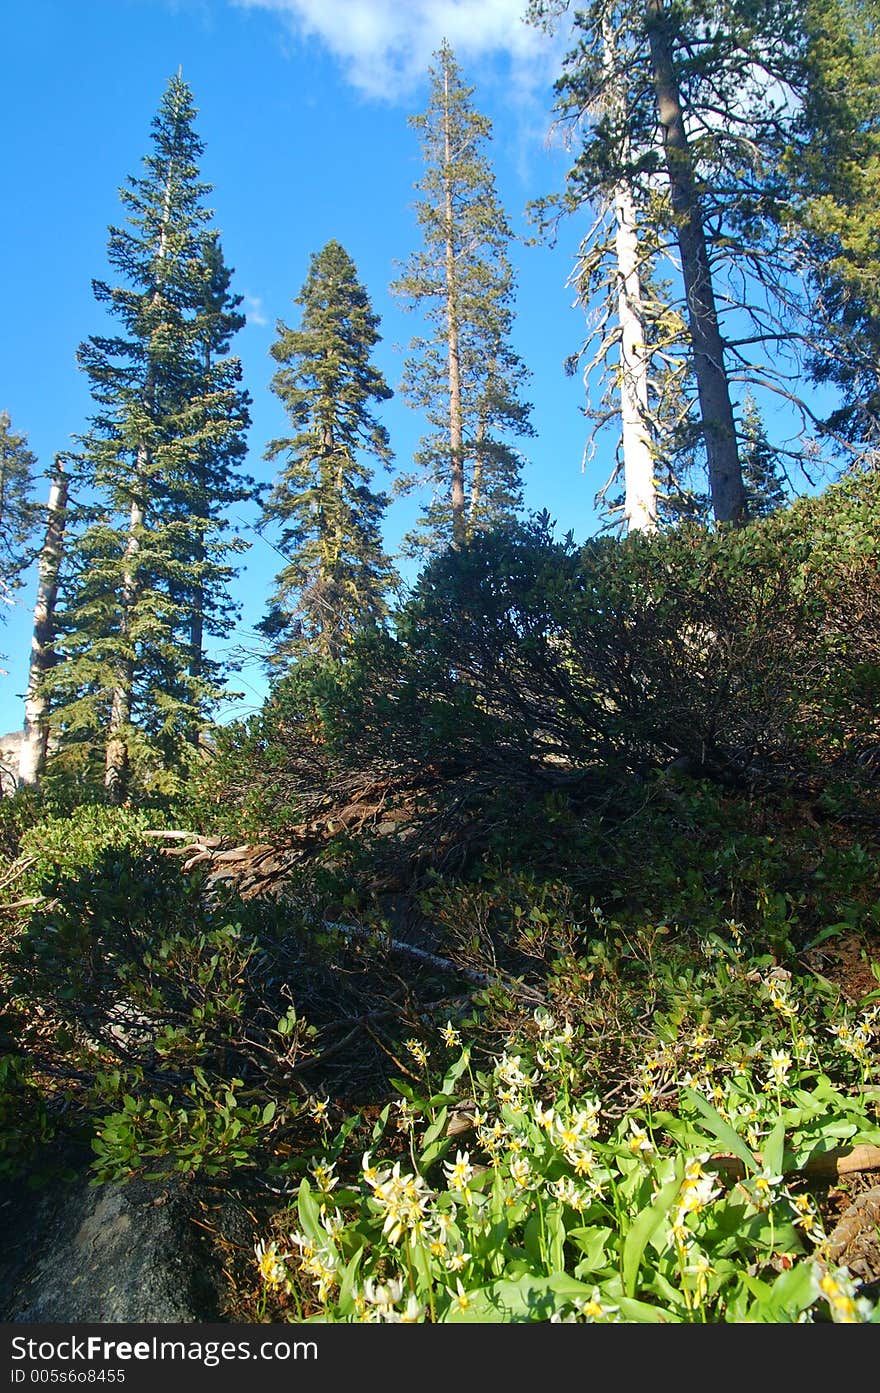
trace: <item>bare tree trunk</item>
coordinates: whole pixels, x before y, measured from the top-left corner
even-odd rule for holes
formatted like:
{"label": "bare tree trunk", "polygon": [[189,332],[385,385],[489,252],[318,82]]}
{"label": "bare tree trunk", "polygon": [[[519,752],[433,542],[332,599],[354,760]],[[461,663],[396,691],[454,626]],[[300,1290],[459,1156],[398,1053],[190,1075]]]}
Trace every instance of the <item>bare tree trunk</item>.
{"label": "bare tree trunk", "polygon": [[[189,632],[189,645],[190,651],[189,674],[195,687],[202,675],[204,652],[204,601],[202,585],[198,583],[192,596]],[[197,749],[200,745],[200,731],[197,723],[190,728],[187,742]],[[205,548],[201,534],[196,544],[194,558],[197,565],[201,565],[205,557]]]}
{"label": "bare tree trunk", "polygon": [[473,444],[473,465],[471,485],[468,506],[468,521],[467,532],[468,540],[472,539],[475,534],[479,508],[482,500],[483,466],[483,447],[486,434],[486,420],[485,415],[481,414],[475,438]]}
{"label": "bare tree trunk", "polygon": [[629,532],[657,530],[657,503],[653,458],[647,424],[649,404],[648,393],[648,351],[645,339],[639,263],[639,249],[634,202],[630,188],[621,182],[614,191],[614,206],[616,223],[615,244],[618,272],[618,317],[621,331],[620,348],[621,419],[625,493],[624,512]]}
{"label": "bare tree trunk", "polygon": [[[615,186],[612,201],[615,223],[615,250],[617,266],[617,293],[620,340],[619,386],[621,397],[621,427],[625,496],[624,513],[628,531],[652,531],[656,529],[657,506],[653,462],[648,425],[648,371],[650,358],[645,339],[637,224],[635,202],[630,185],[624,179]],[[625,130],[625,94],[617,76],[616,41],[610,16],[607,12],[603,18],[603,62],[607,80],[607,104],[611,117]],[[627,156],[629,142],[624,136]]]}
{"label": "bare tree trunk", "polygon": [[[126,793],[129,770],[129,759],[126,731],[130,721],[134,670],[133,658],[128,654],[121,659],[112,696],[105,759],[104,784],[113,802],[121,801]],[[142,499],[133,498],[130,507],[130,515],[123,576],[122,609],[119,632],[120,644],[123,650],[127,649],[130,637],[130,623],[138,592],[136,569],[140,545],[139,534],[144,524],[145,508]],[[146,447],[140,447],[138,453],[138,472],[140,476],[145,463]]]}
{"label": "bare tree trunk", "polygon": [[663,0],[646,0],[646,17],[659,117],[662,129],[672,208],[675,218],[687,304],[697,386],[707,453],[709,484],[714,514],[717,521],[739,523],[746,521],[746,497],[738,454],[734,417],[724,359],[724,346],[719,327],[704,227],[673,60]]}
{"label": "bare tree trunk", "polygon": [[38,786],[47,754],[49,730],[44,682],[45,676],[54,662],[54,616],[58,591],[58,578],[63,552],[68,483],[61,457],[56,457],[50,486],[46,536],[38,558],[38,582],[27,691],[25,696],[24,727],[19,759],[19,783],[23,786]]}
{"label": "bare tree trunk", "polygon": [[446,242],[445,248],[446,301],[448,356],[450,447],[451,455],[451,499],[453,530],[453,545],[459,547],[465,543],[467,534],[465,507],[463,421],[459,330],[457,307],[454,231],[454,214],[451,179],[449,171],[452,159],[450,130],[448,69],[444,72],[446,101],[444,138],[445,169],[444,173]]}

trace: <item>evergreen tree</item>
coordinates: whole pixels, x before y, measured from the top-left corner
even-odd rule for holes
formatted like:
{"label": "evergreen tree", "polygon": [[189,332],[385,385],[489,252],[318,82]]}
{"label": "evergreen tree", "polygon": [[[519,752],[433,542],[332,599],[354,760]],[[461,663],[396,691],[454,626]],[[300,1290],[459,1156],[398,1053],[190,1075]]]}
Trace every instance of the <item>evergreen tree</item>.
{"label": "evergreen tree", "polygon": [[[433,499],[423,511],[421,524],[407,540],[410,551],[436,550],[450,543],[460,546],[477,531],[513,519],[521,502],[521,454],[512,441],[531,434],[530,409],[520,394],[530,374],[510,344],[516,279],[507,253],[513,235],[496,192],[494,176],[483,146],[491,139],[491,123],[475,109],[450,45],[443,43],[430,70],[430,95],[426,113],[410,118],[410,124],[421,133],[426,172],[416,186],[421,197],[415,207],[423,236],[423,248],[409,259],[392,288],[408,309],[419,309],[429,332],[413,338],[401,388],[409,403],[424,412],[433,430],[422,440],[415,462],[433,485]],[[415,476],[401,482],[411,488]]]}
{"label": "evergreen tree", "polygon": [[0,410],[0,604],[5,605],[11,602],[12,593],[22,584],[22,574],[32,559],[31,544],[39,517],[32,495],[37,459],[28,446],[26,436],[12,431],[9,413]]}
{"label": "evergreen tree", "polygon": [[[787,392],[793,365],[782,361],[794,340],[783,320],[785,270],[793,265],[771,208],[772,176],[780,145],[793,120],[801,41],[797,10],[777,0],[727,0],[711,6],[699,0],[593,0],[573,14],[572,45],[556,88],[558,114],[576,135],[579,153],[568,177],[566,207],[571,211],[625,186],[634,204],[640,227],[650,227],[681,280],[681,316],[685,327],[688,374],[697,403],[714,515],[718,521],[738,522],[746,516],[746,496],[737,446],[732,379],[743,375]],[[531,18],[550,24],[569,8],[565,0],[532,0]],[[776,345],[776,362],[768,361],[767,344]]]}
{"label": "evergreen tree", "polygon": [[782,187],[777,203],[788,215],[789,229],[797,234],[805,259],[809,292],[805,308],[813,379],[838,387],[843,401],[827,422],[834,431],[870,452],[868,458],[876,465],[880,448],[880,278],[877,273],[880,245],[880,8],[874,0],[804,0],[805,49],[803,95],[797,127],[786,155],[787,186]]}
{"label": "evergreen tree", "polygon": [[55,662],[55,611],[57,602],[59,575],[63,556],[68,487],[68,480],[64,457],[60,455],[56,458],[51,478],[45,536],[38,556],[38,576],[27,690],[25,696],[24,726],[19,756],[19,784],[32,787],[38,784],[46,761],[49,736],[49,724],[47,712],[46,678]]}
{"label": "evergreen tree", "polygon": [[763,421],[753,394],[748,390],[744,396],[741,432],[741,453],[749,516],[753,518],[764,517],[788,504],[788,496],[781,470],[779,456],[773,449],[767,437]]}
{"label": "evergreen tree", "polygon": [[278,671],[293,658],[309,653],[334,660],[343,658],[356,631],[381,620],[388,611],[384,595],[394,579],[394,570],[382,547],[381,527],[388,501],[384,494],[372,491],[369,459],[388,468],[391,454],[387,431],[374,414],[373,405],[393,396],[382,374],[369,359],[380,338],[379,322],[351,259],[339,242],[332,241],[312,256],[306,282],[294,302],[303,311],[298,329],[279,322],[272,354],[279,366],[270,386],[285,407],[294,434],[270,442],[265,458],[273,462],[284,456],[284,466],[264,509],[264,522],[281,525],[279,548],[288,561],[277,575],[270,611],[260,627],[270,642],[269,666]]}
{"label": "evergreen tree", "polygon": [[241,544],[224,539],[229,506],[254,496],[254,484],[237,470],[245,449],[249,398],[240,387],[241,365],[226,353],[231,336],[243,322],[204,199],[211,189],[198,179],[202,145],[194,130],[195,111],[189,89],[179,74],[170,81],[152,127],[152,147],[141,178],[131,178],[119,194],[127,215],[125,227],[111,227],[107,259],[121,279],[115,286],[96,280],[95,295],[120,325],[117,335],[92,336],[78,351],[96,406],[78,474],[79,493],[92,501],[78,512],[80,528],[72,550],[63,616],[63,662],[53,669],[57,721],[67,742],[80,741],[104,764],[104,783],[114,798],[125,795],[133,752],[140,751],[154,783],[181,769],[220,692],[221,670],[204,659],[205,634],[225,635],[235,614],[226,586],[234,571],[224,558]]}

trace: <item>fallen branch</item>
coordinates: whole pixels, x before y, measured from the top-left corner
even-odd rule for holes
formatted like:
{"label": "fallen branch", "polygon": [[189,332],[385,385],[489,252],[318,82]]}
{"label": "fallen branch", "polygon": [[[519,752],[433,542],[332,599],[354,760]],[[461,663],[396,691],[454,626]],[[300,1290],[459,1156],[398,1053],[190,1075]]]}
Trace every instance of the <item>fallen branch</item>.
{"label": "fallen branch", "polygon": [[[542,994],[499,973],[489,974],[465,966],[396,939],[383,937],[380,941],[383,949],[387,952],[409,957],[418,962],[444,972],[460,975],[478,986],[487,987],[497,984],[525,999],[543,1004],[547,1001]],[[377,943],[377,933],[360,926],[323,921],[322,928],[338,933],[349,941]]]}

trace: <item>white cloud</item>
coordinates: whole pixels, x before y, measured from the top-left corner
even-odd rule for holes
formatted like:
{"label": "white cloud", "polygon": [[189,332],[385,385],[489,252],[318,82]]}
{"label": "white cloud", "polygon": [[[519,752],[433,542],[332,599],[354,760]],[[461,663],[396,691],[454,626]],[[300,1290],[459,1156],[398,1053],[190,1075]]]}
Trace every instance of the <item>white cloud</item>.
{"label": "white cloud", "polygon": [[263,303],[260,297],[244,294],[244,301],[247,319],[247,323],[257,326],[266,326],[269,322],[263,310]]}
{"label": "white cloud", "polygon": [[432,57],[445,38],[465,66],[478,58],[507,57],[510,63],[510,76],[519,96],[524,99],[539,86],[545,89],[555,70],[554,45],[541,31],[522,22],[527,0],[233,0],[245,8],[274,11],[288,23],[297,37],[319,39],[340,62],[349,81],[367,96],[391,101],[406,97],[423,78]]}

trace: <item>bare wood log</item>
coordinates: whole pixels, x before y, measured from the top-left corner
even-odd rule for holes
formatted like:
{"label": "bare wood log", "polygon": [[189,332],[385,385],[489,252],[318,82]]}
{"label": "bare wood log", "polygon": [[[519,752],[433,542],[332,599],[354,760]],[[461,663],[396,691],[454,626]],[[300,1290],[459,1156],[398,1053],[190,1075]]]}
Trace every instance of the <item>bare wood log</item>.
{"label": "bare wood log", "polygon": [[[540,993],[508,978],[502,973],[489,974],[478,971],[414,946],[389,937],[381,940],[383,948],[388,952],[409,957],[416,961],[445,972],[457,974],[479,986],[488,987],[496,983],[526,999],[544,1003],[546,998]],[[368,929],[359,926],[324,921],[322,928],[331,930],[350,940],[375,942],[377,935]]]}
{"label": "bare wood log", "polygon": [[267,854],[276,850],[271,844],[259,844],[251,845],[245,844],[223,851],[214,852],[214,860],[222,864],[239,861],[247,861],[254,857]]}
{"label": "bare wood log", "polygon": [[[869,1144],[860,1144],[851,1149],[837,1148],[811,1157],[802,1165],[785,1172],[790,1175],[802,1175],[814,1178],[832,1180],[856,1173],[880,1170],[880,1147]],[[706,1168],[715,1170],[734,1180],[744,1179],[746,1172],[746,1167],[740,1158],[726,1153],[711,1156],[706,1163]]]}

